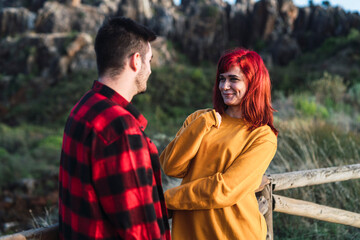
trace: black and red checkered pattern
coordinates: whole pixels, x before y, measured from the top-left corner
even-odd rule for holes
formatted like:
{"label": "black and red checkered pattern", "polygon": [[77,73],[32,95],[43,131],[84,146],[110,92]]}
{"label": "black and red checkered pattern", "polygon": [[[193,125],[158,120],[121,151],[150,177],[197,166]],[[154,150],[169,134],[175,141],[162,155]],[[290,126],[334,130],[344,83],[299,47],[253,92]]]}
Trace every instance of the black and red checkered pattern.
{"label": "black and red checkered pattern", "polygon": [[147,121],[134,107],[115,91],[95,80],[91,90],[85,94],[72,110],[65,126],[59,176],[59,221],[60,239],[170,239],[169,227],[161,182],[161,175],[157,149],[144,132]]}

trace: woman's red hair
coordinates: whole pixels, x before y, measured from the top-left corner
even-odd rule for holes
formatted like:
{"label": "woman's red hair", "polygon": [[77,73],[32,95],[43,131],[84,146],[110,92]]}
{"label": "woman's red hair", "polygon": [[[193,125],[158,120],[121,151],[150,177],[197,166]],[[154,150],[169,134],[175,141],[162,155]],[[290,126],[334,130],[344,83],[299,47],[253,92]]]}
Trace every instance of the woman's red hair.
{"label": "woman's red hair", "polygon": [[217,68],[217,71],[213,94],[213,103],[215,110],[221,114],[225,112],[226,106],[221,95],[219,88],[219,74],[226,72],[233,66],[239,66],[246,78],[247,89],[245,94],[240,103],[240,109],[245,120],[251,125],[249,129],[251,131],[258,127],[268,124],[277,137],[278,132],[273,123],[273,114],[274,110],[271,105],[271,84],[268,71],[261,57],[256,52],[244,49],[235,49],[225,53],[220,57]]}

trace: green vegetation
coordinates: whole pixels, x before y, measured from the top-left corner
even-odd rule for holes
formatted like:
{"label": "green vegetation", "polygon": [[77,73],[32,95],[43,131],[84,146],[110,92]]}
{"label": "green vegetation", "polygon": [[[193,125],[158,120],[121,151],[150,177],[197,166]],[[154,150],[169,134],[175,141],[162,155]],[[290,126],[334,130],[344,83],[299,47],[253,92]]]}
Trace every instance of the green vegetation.
{"label": "green vegetation", "polygon": [[149,121],[149,133],[154,134],[159,132],[171,135],[173,135],[188,115],[197,109],[202,108],[207,108],[212,106],[212,89],[216,71],[215,66],[211,65],[206,67],[194,67],[183,64],[178,64],[159,68],[154,70],[149,80],[147,92],[134,98],[133,102]]}
{"label": "green vegetation", "polygon": [[220,11],[217,6],[213,5],[204,5],[201,10],[201,12],[200,17],[203,18],[210,18],[214,19],[218,18],[218,16],[220,13]]}
{"label": "green vegetation", "polygon": [[[330,39],[326,41],[322,47],[295,60],[285,67],[274,66],[270,71],[273,82],[273,100],[275,108],[280,111],[275,114],[275,125],[280,129],[278,151],[269,169],[269,173],[276,173],[316,168],[338,166],[359,163],[360,153],[360,71],[352,65],[342,65],[346,70],[344,74],[332,72],[332,68],[322,67],[322,62],[350,47],[360,49],[360,31],[353,30],[348,36]],[[74,73],[54,83],[38,84],[34,76],[20,74],[7,81],[10,86],[7,92],[0,90],[1,100],[10,99],[4,106],[0,105],[0,112],[4,107],[6,114],[0,115],[0,177],[0,187],[21,178],[41,178],[45,174],[58,171],[63,127],[67,116],[72,107],[91,86],[97,75],[95,71]],[[214,64],[207,63],[200,66],[191,66],[183,55],[178,54],[178,60],[176,64],[155,68],[149,80],[147,92],[135,97],[133,102],[149,121],[147,132],[161,151],[181,126],[187,115],[198,109],[211,107],[212,91],[216,68]],[[276,213],[274,217],[274,230],[276,239],[360,239],[360,230],[355,228]],[[280,194],[317,203],[360,213],[359,205],[360,187],[359,179],[340,183],[325,184],[318,186],[295,189],[281,192]],[[360,53],[355,49],[349,57],[353,61],[360,63]],[[9,77],[0,74],[0,82]],[[169,41],[168,46],[174,46]]]}
{"label": "green vegetation", "polygon": [[16,127],[10,127],[0,123],[0,188],[5,185],[19,179],[26,178],[40,178],[46,175],[56,173],[58,172],[59,160],[61,148],[62,134],[60,130],[54,130],[50,128],[37,126],[23,125]]}
{"label": "green vegetation", "polygon": [[[357,164],[360,156],[360,137],[357,133],[346,132],[342,129],[322,121],[302,121],[296,120],[291,122],[283,122],[278,124],[280,132],[278,143],[278,149],[275,157],[270,166],[269,173],[276,173],[319,168]],[[359,229],[352,227],[319,221],[301,217],[288,215],[279,213],[274,213],[274,231],[277,239],[357,239],[360,235]],[[328,206],[359,213],[360,209],[358,202],[360,194],[360,180],[351,180],[348,181],[294,189],[277,192],[277,194],[308,201]]]}
{"label": "green vegetation", "polygon": [[[350,87],[355,84],[360,82],[359,66],[360,62],[360,31],[352,28],[350,32],[347,36],[328,38],[321,46],[313,51],[306,52],[296,59],[291,62],[286,66],[275,66],[269,70],[274,84],[274,88],[285,92],[285,94],[290,94],[296,91],[302,91],[307,88],[315,80],[319,79],[325,71],[329,71],[332,74],[341,74],[344,79],[344,83],[347,83],[347,87]],[[293,89],[295,85],[297,89]]]}
{"label": "green vegetation", "polygon": [[[38,124],[48,126],[53,126],[62,127],[64,124],[68,113],[76,102],[80,99],[83,94],[91,88],[93,80],[95,80],[97,75],[95,70],[93,71],[83,72],[79,72],[71,74],[65,78],[60,80],[53,86],[49,86],[45,83],[40,85],[32,75],[18,74],[10,83],[11,85],[8,92],[4,93],[7,99],[12,99],[13,102],[21,101],[21,104],[14,104],[15,106],[11,106],[11,102],[8,103],[10,106],[6,115],[0,116],[0,122],[5,122],[11,125],[34,124]],[[33,88],[35,84],[37,87]]]}

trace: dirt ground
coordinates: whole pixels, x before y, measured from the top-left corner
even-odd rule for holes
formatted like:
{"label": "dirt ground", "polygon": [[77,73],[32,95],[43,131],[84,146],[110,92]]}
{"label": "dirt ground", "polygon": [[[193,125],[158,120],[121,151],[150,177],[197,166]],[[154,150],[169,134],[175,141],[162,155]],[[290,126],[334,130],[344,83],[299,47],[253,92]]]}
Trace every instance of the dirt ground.
{"label": "dirt ground", "polygon": [[14,233],[38,227],[49,225],[57,222],[58,183],[58,175],[53,175],[51,176],[45,176],[39,180],[29,179],[22,179],[18,181],[2,187],[0,191],[0,236]]}

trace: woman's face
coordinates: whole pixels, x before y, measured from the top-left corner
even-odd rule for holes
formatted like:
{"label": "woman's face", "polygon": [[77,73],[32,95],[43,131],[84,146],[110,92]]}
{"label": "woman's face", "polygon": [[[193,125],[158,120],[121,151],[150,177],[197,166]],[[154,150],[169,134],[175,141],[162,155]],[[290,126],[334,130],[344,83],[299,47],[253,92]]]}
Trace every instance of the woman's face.
{"label": "woman's face", "polygon": [[247,89],[245,79],[246,81],[246,79],[239,66],[231,66],[228,71],[220,74],[219,77],[219,89],[221,93],[224,103],[228,106],[236,106],[240,105],[240,103]]}

